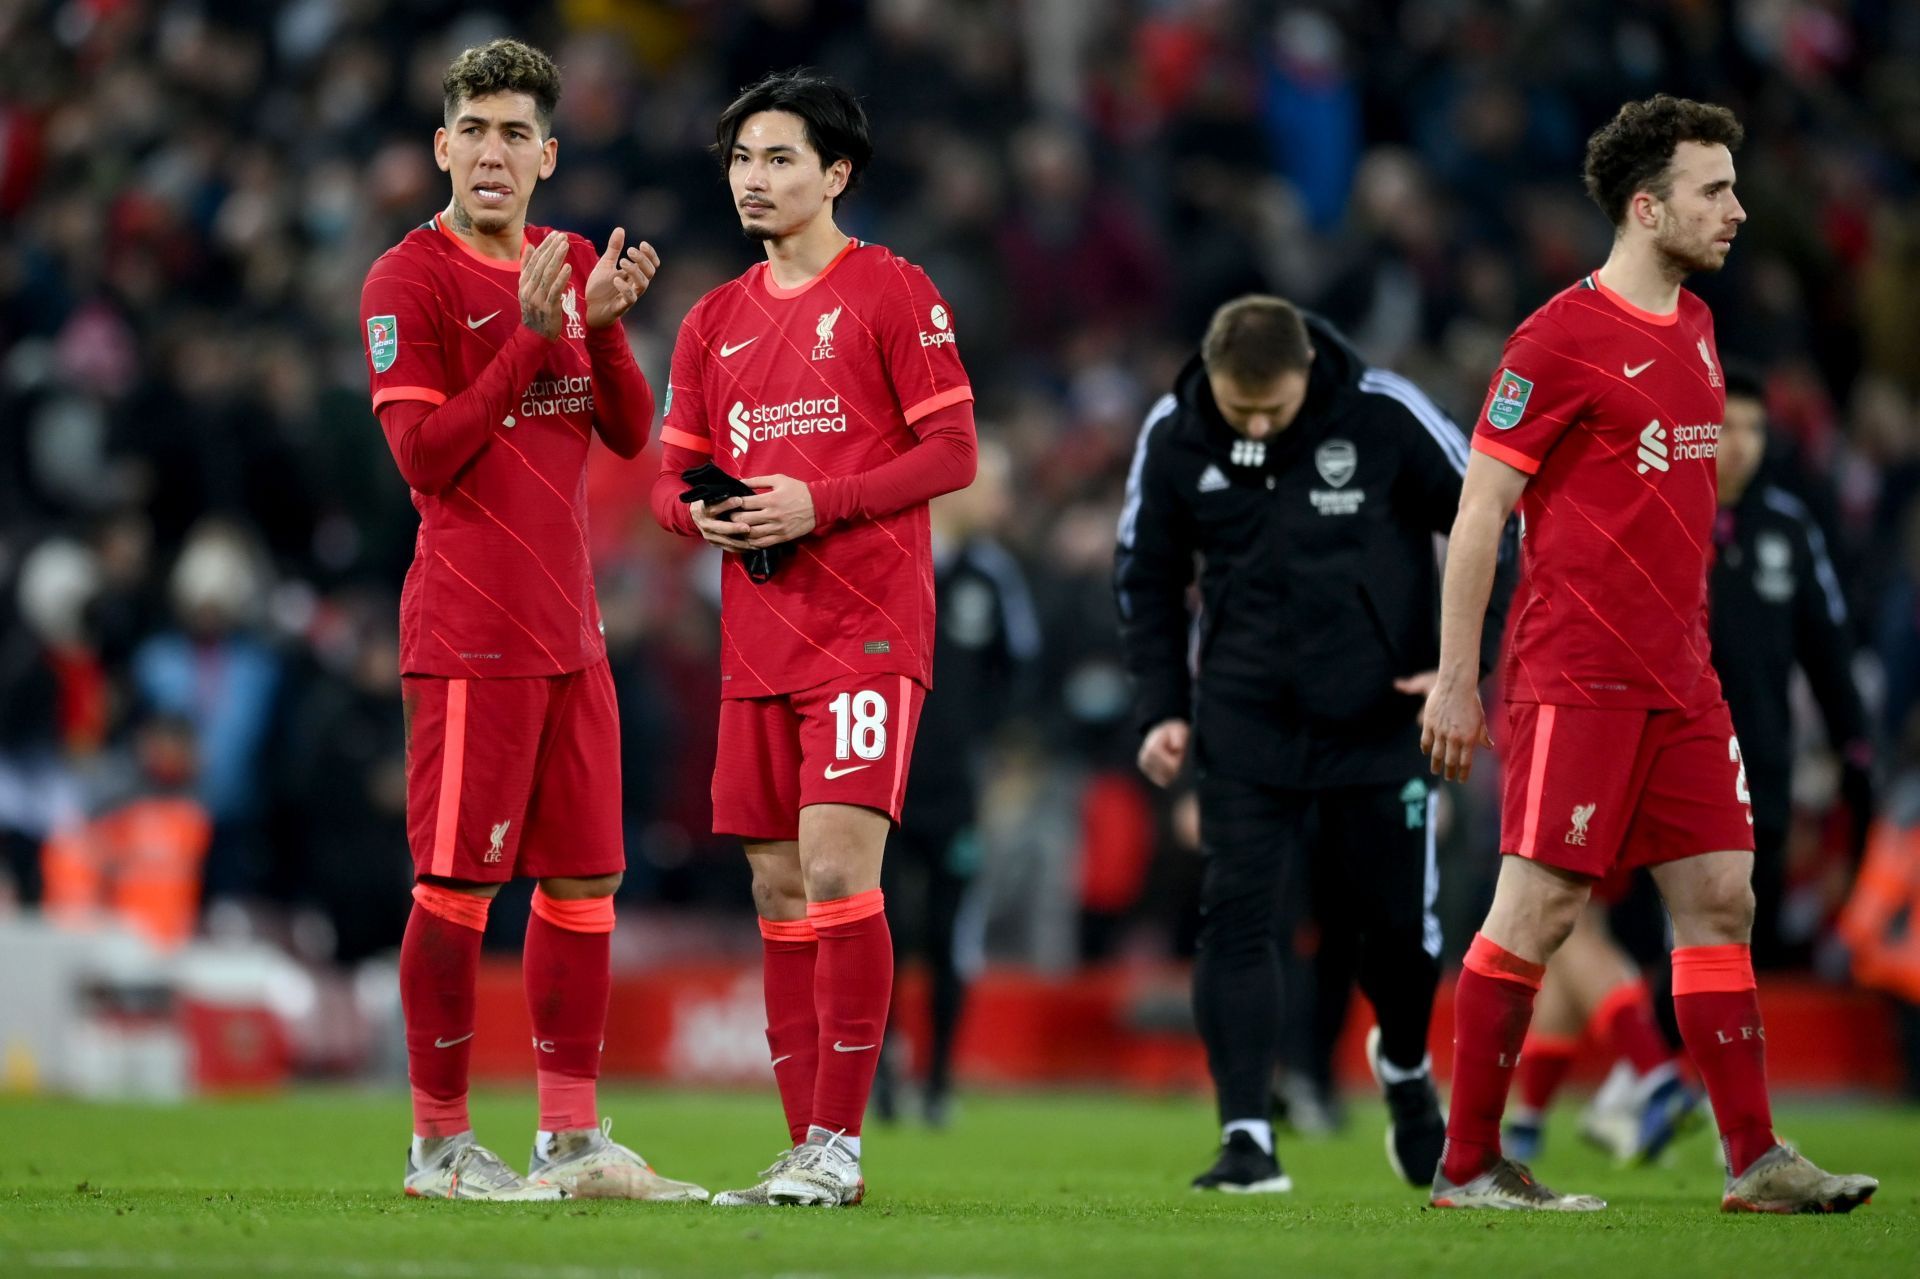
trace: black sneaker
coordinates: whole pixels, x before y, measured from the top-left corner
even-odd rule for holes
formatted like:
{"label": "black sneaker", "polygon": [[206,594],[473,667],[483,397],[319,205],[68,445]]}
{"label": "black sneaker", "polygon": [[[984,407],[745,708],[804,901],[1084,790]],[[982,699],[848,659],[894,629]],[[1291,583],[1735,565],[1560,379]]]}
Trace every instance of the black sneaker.
{"label": "black sneaker", "polygon": [[1217,1160],[1210,1169],[1195,1177],[1191,1184],[1194,1190],[1215,1190],[1237,1194],[1285,1193],[1292,1189],[1292,1181],[1281,1169],[1276,1157],[1262,1150],[1250,1134],[1236,1130],[1222,1146]]}
{"label": "black sneaker", "polygon": [[[1389,1114],[1386,1142],[1387,1158],[1395,1173],[1413,1187],[1430,1187],[1445,1146],[1446,1126],[1430,1070],[1416,1078],[1390,1084],[1381,1082]],[[1379,1048],[1380,1032],[1377,1026],[1370,1030],[1366,1045],[1368,1061],[1377,1081],[1381,1080]]]}

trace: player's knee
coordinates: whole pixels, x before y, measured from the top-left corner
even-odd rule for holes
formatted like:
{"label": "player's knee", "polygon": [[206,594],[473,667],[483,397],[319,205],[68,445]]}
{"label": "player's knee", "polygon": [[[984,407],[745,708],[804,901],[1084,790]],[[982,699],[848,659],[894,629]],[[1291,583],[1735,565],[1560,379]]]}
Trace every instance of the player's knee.
{"label": "player's knee", "polygon": [[779,920],[804,919],[806,911],[806,895],[799,881],[755,874],[752,885],[752,896],[757,913],[762,919]]}
{"label": "player's knee", "polygon": [[1755,914],[1755,896],[1749,882],[1737,880],[1715,886],[1716,890],[1701,903],[1699,924],[1724,943],[1742,943],[1750,940]]}
{"label": "player's knee", "polygon": [[1552,956],[1573,932],[1587,899],[1587,887],[1569,878],[1539,876],[1515,891],[1502,884],[1482,931],[1522,954]]}
{"label": "player's knee", "polygon": [[499,883],[483,883],[427,874],[416,875],[416,881],[421,884],[434,886],[480,898],[490,900],[497,896],[503,885]]}
{"label": "player's knee", "polygon": [[849,864],[829,856],[816,856],[803,870],[806,900],[817,902],[839,900],[874,886],[860,881]]}
{"label": "player's knee", "polygon": [[623,881],[623,872],[615,872],[607,875],[581,878],[575,877],[545,877],[540,882],[541,889],[547,896],[556,900],[587,900],[595,898],[612,896],[618,889]]}

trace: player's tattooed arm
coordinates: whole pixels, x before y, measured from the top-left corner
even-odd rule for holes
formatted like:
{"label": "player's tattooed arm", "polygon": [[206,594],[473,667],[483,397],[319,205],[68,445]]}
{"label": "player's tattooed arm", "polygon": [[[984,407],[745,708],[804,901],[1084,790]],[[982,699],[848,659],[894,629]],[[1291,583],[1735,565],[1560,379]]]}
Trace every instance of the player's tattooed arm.
{"label": "player's tattooed arm", "polygon": [[647,290],[660,265],[659,255],[650,243],[643,241],[631,247],[626,247],[624,228],[616,228],[611,234],[606,248],[588,277],[585,293],[587,307],[586,322],[589,328],[598,329],[616,323]]}
{"label": "player's tattooed arm", "polygon": [[556,232],[549,235],[527,255],[522,267],[519,296],[523,325],[550,341],[558,337],[563,319],[562,300],[571,277],[571,264],[566,261],[568,237]]}

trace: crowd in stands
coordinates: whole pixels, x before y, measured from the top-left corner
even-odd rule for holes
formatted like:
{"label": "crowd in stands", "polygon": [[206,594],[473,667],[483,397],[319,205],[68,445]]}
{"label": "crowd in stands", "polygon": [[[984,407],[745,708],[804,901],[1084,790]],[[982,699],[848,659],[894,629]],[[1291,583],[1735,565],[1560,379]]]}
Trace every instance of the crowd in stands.
{"label": "crowd in stands", "polygon": [[[1722,354],[1765,370],[1780,474],[1826,523],[1856,625],[1887,774],[1920,758],[1920,7],[1877,0],[1670,5],[1644,2],[1137,0],[571,0],[491,9],[453,0],[30,0],[0,6],[0,764],[0,881],[23,903],[73,891],[74,832],[143,802],[189,796],[206,820],[168,825],[166,867],[119,870],[197,878],[212,929],[236,911],[275,920],[308,957],[351,961],[396,945],[407,912],[403,756],[394,627],[416,519],[370,410],[356,299],[370,262],[447,200],[429,148],[445,65],[462,47],[510,33],[549,47],[565,71],[558,171],[533,199],[533,219],[603,241],[616,224],[659,248],[662,272],[625,324],[643,369],[660,389],[677,325],[694,300],[759,257],[738,234],[710,145],[713,121],[736,87],[775,67],[811,62],[854,84],[874,117],[878,159],[841,223],[924,266],[950,301],[986,436],[1008,451],[1014,493],[1001,535],[1041,604],[1044,677],[1005,739],[990,809],[1011,920],[995,927],[1000,951],[1054,962],[1126,946],[1169,952],[1190,941],[1191,862],[1177,821],[1137,781],[1109,587],[1115,519],[1138,426],[1223,299],[1264,290],[1310,305],[1470,423],[1507,333],[1532,307],[1603,260],[1609,231],[1578,185],[1583,139],[1625,99],[1663,90],[1729,104],[1747,125],[1738,190],[1750,214],[1725,273],[1695,282],[1715,313]],[[655,450],[630,464],[598,450],[591,472],[593,550],[623,719],[630,902],[742,907],[742,859],[705,832],[717,675],[713,552],[659,532],[646,511]],[[1493,847],[1482,823],[1457,821],[1451,898],[1463,920]],[[1825,803],[1812,759],[1804,836],[1819,924],[1845,894],[1817,870]],[[155,889],[154,930],[178,930],[177,896]]]}

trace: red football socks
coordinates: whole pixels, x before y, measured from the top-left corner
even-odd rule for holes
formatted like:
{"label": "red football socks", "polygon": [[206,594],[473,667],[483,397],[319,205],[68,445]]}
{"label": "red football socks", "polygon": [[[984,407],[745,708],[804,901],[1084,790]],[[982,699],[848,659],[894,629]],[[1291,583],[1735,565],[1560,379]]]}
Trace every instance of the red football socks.
{"label": "red football socks", "polygon": [[523,951],[523,979],[532,1026],[541,1131],[555,1133],[594,1127],[598,1122],[596,1089],[610,997],[610,937],[616,918],[611,896],[561,901],[535,888]]}
{"label": "red football socks", "polygon": [[892,943],[881,890],[874,889],[847,897],[808,904],[808,918],[818,939],[813,1001],[818,1015],[818,1064],[811,1123],[833,1132],[858,1137],[882,1042],[891,995],[893,971]]}
{"label": "red football socks", "polygon": [[416,1136],[427,1138],[452,1136],[471,1128],[467,1102],[470,1049],[475,1026],[475,981],[489,900],[432,885],[419,883],[413,890],[414,903],[403,939],[399,968]]}
{"label": "red football socks", "polygon": [[1449,1182],[1462,1186],[1492,1166],[1500,1156],[1499,1129],[1512,1076],[1520,1059],[1534,1000],[1544,975],[1544,967],[1513,954],[1477,933],[1467,953],[1456,990],[1453,1083],[1442,1172]]}
{"label": "red football socks", "polygon": [[1679,947],[1672,952],[1673,988],[1677,1020],[1690,1057],[1704,1080],[1730,1168],[1738,1175],[1775,1144],[1765,1074],[1765,1042],[1748,945],[1741,944]]}
{"label": "red football socks", "polygon": [[763,972],[769,1053],[791,1138],[796,1146],[804,1141],[812,1119],[819,1053],[819,1025],[815,1010],[815,975],[818,944],[812,925],[806,920],[776,921],[761,919],[759,925],[763,941]]}
{"label": "red football socks", "polygon": [[1575,1061],[1579,1039],[1568,1036],[1529,1034],[1524,1041],[1521,1058],[1513,1078],[1519,1106],[1541,1115],[1548,1109]]}
{"label": "red football socks", "polygon": [[1658,1028],[1651,998],[1645,983],[1637,979],[1615,986],[1595,1008],[1590,1024],[1599,1031],[1615,1057],[1627,1059],[1638,1074],[1643,1075],[1673,1060],[1676,1055]]}

